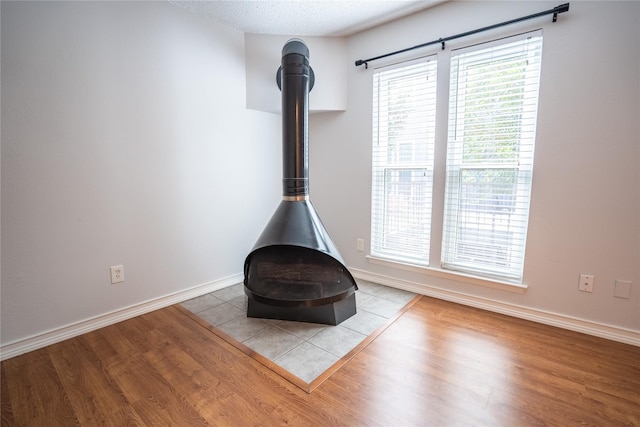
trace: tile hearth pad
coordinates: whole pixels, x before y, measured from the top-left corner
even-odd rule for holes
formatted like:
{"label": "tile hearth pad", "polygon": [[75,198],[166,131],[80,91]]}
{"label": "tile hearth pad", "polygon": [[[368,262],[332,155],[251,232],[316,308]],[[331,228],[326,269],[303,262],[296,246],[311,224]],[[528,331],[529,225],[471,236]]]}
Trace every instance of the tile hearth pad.
{"label": "tile hearth pad", "polygon": [[290,321],[250,318],[246,317],[247,300],[241,283],[183,302],[182,307],[194,314],[200,319],[307,383],[311,383],[380,328],[390,324],[399,311],[415,299],[417,294],[357,279],[359,289],[356,293],[357,314],[336,326]]}

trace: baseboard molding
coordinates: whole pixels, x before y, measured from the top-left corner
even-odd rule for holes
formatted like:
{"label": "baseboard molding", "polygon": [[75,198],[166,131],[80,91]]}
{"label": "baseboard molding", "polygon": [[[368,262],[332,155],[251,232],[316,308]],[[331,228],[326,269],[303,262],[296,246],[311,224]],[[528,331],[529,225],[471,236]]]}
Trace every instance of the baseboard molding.
{"label": "baseboard molding", "polygon": [[515,317],[578,332],[640,347],[640,331],[633,330],[586,320],[564,315],[507,303],[500,302],[463,293],[432,286],[425,284],[408,281],[353,268],[348,268],[355,278],[405,290],[440,299]]}
{"label": "baseboard molding", "polygon": [[[495,301],[420,283],[408,281],[353,268],[348,268],[355,278],[385,285],[440,299],[532,321],[632,345],[640,347],[640,331],[627,329],[522,306]],[[236,274],[161,297],[114,311],[72,324],[0,346],[0,360],[4,360],[107,326],[208,293],[242,282],[243,274]]]}
{"label": "baseboard molding", "polygon": [[101,315],[69,325],[0,346],[0,360],[4,360],[92,331],[159,309],[242,282],[243,274],[237,274],[220,279],[137,304]]}

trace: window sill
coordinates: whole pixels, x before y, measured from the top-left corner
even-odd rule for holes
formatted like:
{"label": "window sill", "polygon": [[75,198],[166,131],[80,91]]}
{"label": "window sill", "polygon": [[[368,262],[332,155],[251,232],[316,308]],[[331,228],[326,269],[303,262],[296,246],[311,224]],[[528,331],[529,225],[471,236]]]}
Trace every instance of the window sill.
{"label": "window sill", "polygon": [[456,281],[500,290],[514,293],[523,294],[529,287],[525,284],[489,279],[457,272],[445,271],[445,270],[389,260],[367,255],[366,258],[370,263],[405,270]]}

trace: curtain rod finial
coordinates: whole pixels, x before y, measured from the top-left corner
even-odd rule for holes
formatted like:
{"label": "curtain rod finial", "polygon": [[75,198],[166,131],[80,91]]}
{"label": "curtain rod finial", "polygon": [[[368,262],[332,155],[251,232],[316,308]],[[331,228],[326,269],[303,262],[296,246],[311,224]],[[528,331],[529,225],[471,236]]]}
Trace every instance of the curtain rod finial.
{"label": "curtain rod finial", "polygon": [[552,22],[557,22],[557,17],[559,13],[567,12],[569,9],[569,3],[566,3],[555,7],[553,10],[553,18]]}

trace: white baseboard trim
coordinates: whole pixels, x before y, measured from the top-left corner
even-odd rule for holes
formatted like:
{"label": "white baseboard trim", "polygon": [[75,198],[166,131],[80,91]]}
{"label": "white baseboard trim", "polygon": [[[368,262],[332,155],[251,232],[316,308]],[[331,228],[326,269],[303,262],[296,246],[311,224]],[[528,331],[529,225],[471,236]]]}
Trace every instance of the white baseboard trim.
{"label": "white baseboard trim", "polygon": [[[409,291],[419,294],[486,310],[603,338],[640,347],[640,331],[617,327],[559,314],[491,300],[424,284],[408,281],[353,268],[348,268],[355,278]],[[107,326],[202,295],[242,282],[243,274],[236,274],[161,297],[117,310],[82,321],[0,346],[0,361],[4,360]]]}
{"label": "white baseboard trim", "polygon": [[492,300],[428,285],[395,278],[354,268],[348,268],[355,278],[405,290],[440,299],[515,317],[582,333],[640,347],[640,331],[633,330],[595,322],[574,317]]}
{"label": "white baseboard trim", "polygon": [[5,360],[79,335],[135,317],[156,310],[199,296],[243,282],[243,274],[237,274],[190,288],[144,302],[120,309],[66,326],[58,328],[7,344],[0,346],[0,360]]}

